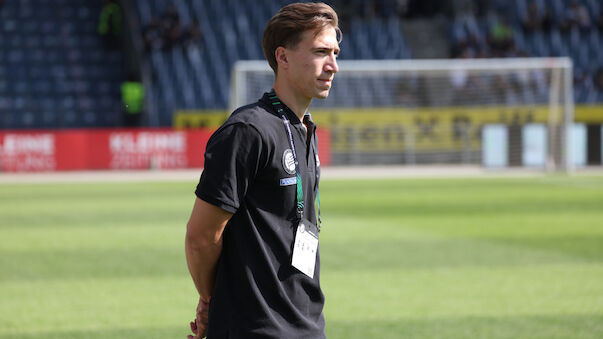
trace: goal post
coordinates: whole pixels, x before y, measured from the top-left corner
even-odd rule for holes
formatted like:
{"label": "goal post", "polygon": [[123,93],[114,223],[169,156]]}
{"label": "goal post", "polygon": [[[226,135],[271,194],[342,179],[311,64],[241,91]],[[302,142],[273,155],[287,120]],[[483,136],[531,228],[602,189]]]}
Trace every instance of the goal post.
{"label": "goal post", "polygon": [[[332,165],[375,164],[452,164],[500,167],[524,166],[559,171],[568,171],[572,169],[569,141],[570,129],[574,119],[572,59],[561,57],[555,58],[453,59],[418,60],[341,60],[329,97],[324,100],[314,100],[310,110],[317,124],[331,131]],[[230,110],[254,101],[272,86],[275,75],[264,60],[235,62],[231,75]],[[502,148],[505,155],[499,162],[489,163],[490,155],[499,156]],[[503,134],[489,133],[497,128],[504,130]]]}

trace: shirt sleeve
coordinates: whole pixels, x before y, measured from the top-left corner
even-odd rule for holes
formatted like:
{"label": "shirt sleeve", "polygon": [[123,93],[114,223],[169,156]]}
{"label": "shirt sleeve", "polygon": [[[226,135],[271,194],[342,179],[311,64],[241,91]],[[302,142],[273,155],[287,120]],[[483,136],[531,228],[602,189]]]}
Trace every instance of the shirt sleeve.
{"label": "shirt sleeve", "polygon": [[261,134],[253,127],[244,123],[237,123],[221,127],[210,139],[206,147],[204,168],[195,192],[199,198],[211,204],[221,208],[231,213],[235,213],[242,203],[249,187],[253,182],[261,163],[262,147]]}

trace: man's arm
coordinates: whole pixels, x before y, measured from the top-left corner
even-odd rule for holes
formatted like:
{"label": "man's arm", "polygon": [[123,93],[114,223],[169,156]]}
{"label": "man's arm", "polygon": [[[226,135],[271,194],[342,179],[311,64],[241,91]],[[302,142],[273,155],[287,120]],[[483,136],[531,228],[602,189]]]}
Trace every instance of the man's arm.
{"label": "man's arm", "polygon": [[207,327],[209,303],[214,286],[218,259],[219,259],[222,248],[222,236],[225,226],[233,214],[197,198],[194,205],[187,227],[185,242],[186,257],[189,270],[200,297],[195,323],[191,323],[191,328],[195,336],[189,336],[189,338],[203,338]]}
{"label": "man's arm", "polygon": [[222,248],[222,236],[225,226],[232,216],[231,213],[197,198],[194,205],[187,227],[185,243],[186,258],[189,270],[195,285],[202,299],[209,301],[214,286],[217,264]]}

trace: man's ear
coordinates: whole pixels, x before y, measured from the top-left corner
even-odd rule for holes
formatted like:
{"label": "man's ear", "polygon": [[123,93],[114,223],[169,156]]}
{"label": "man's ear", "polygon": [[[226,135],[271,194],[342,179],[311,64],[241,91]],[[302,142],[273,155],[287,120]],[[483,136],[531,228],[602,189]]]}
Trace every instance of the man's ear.
{"label": "man's ear", "polygon": [[275,51],[275,56],[277,63],[278,64],[280,68],[287,69],[288,67],[288,63],[287,52],[285,48],[281,46],[279,46]]}

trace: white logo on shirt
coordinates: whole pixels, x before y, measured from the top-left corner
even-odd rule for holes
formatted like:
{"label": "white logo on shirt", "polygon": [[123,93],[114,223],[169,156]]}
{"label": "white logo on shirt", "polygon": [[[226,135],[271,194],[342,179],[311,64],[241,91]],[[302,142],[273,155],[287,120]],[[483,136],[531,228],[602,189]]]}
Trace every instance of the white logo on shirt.
{"label": "white logo on shirt", "polygon": [[290,149],[286,149],[283,154],[283,158],[282,160],[283,166],[286,172],[290,174],[295,174],[295,163],[292,150]]}

